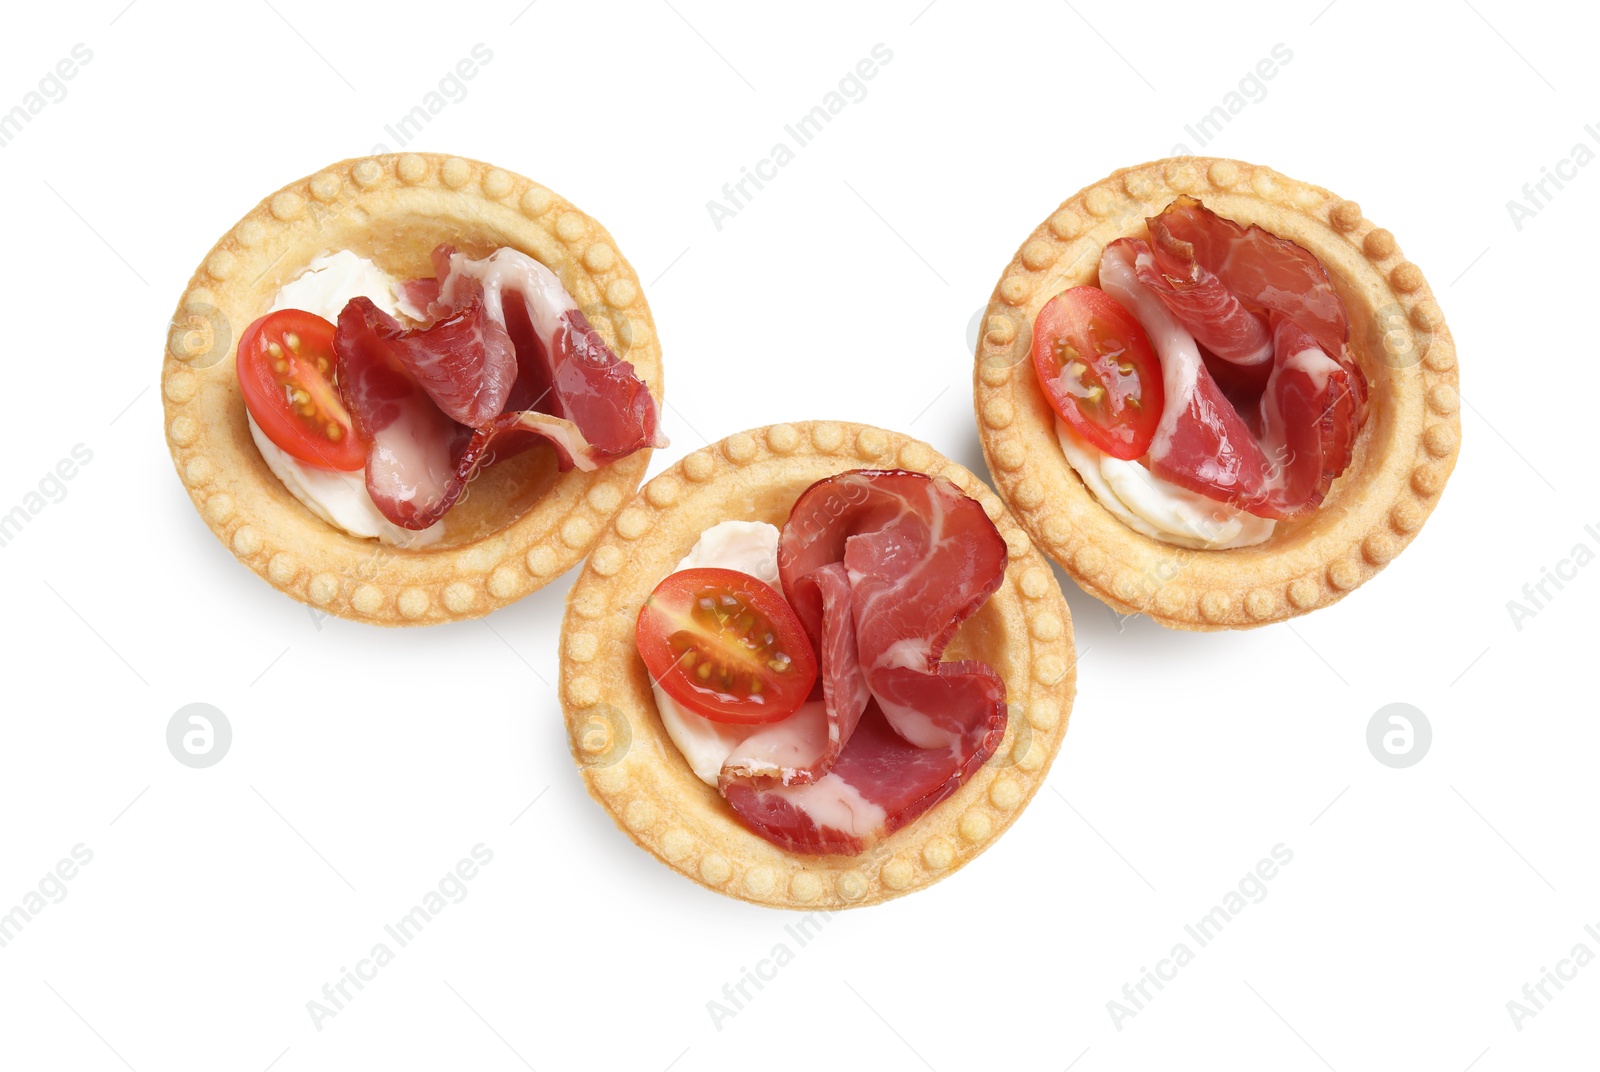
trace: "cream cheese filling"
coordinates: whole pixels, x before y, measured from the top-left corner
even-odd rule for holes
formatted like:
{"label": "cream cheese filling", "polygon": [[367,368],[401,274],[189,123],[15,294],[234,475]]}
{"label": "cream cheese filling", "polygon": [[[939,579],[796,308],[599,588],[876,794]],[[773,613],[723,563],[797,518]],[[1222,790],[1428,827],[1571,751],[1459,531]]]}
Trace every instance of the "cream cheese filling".
{"label": "cream cheese filling", "polygon": [[1063,453],[1098,502],[1129,528],[1162,542],[1193,549],[1223,549],[1261,544],[1273,534],[1276,523],[1162,480],[1138,462],[1113,458],[1081,440],[1060,417],[1056,418],[1056,434]]}

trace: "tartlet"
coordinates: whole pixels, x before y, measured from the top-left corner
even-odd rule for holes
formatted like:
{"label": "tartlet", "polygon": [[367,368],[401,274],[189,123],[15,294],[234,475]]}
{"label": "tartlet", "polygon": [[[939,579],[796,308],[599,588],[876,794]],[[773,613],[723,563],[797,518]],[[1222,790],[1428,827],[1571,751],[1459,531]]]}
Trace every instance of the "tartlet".
{"label": "tartlet", "polygon": [[[1120,170],[1069,198],[1025,240],[995,286],[975,355],[974,402],[982,448],[999,492],[1036,544],[1088,591],[1122,614],[1142,613],[1169,627],[1199,630],[1253,627],[1291,618],[1335,602],[1377,573],[1411,541],[1435,506],[1456,461],[1460,440],[1457,357],[1444,315],[1420,269],[1402,255],[1393,234],[1363,218],[1359,205],[1259,166],[1216,158],[1173,158]],[[1032,325],[1043,304],[1066,288],[1094,283],[1103,248],[1117,238],[1146,236],[1146,221],[1182,194],[1197,197],[1210,209],[1243,225],[1256,224],[1311,251],[1321,261],[1350,314],[1350,351],[1369,382],[1369,408],[1350,464],[1315,513],[1283,523],[1265,544],[1226,550],[1188,550],[1134,532],[1098,503],[1066,460],[1057,439],[1056,415],[1038,383],[1030,358]]]}
{"label": "tartlet", "polygon": [[[875,903],[919,889],[961,868],[1006,830],[1040,787],[1064,737],[1075,689],[1075,659],[1069,610],[1047,563],[981,480],[919,441],[874,427],[836,422],[781,424],[736,434],[688,456],[649,482],[607,528],[569,594],[561,637],[560,691],[573,753],[588,790],[629,837],[676,871],[717,892],[767,906],[797,909],[832,909]],[[946,658],[979,657],[994,666],[1008,685],[1009,718],[1005,737],[987,764],[952,796],[859,855],[796,855],[746,829],[714,788],[697,779],[661,724],[647,672],[635,650],[635,621],[643,602],[707,528],[728,519],[784,523],[798,494],[820,479],[862,467],[895,467],[946,477],[981,504],[1007,544],[1008,564],[1002,586],[956,635]]]}
{"label": "tartlet", "polygon": [[161,372],[167,437],[177,471],[206,524],[239,560],[282,592],[331,614],[379,625],[426,624],[481,616],[539,588],[580,561],[644,476],[650,455],[648,448],[592,472],[559,472],[550,449],[534,449],[483,470],[445,520],[445,538],[427,550],[407,551],[349,535],[313,516],[268,469],[250,435],[233,360],[234,343],[245,326],[265,312],[276,291],[323,251],[346,249],[369,259],[398,279],[433,275],[430,253],[440,242],[477,249],[514,246],[552,269],[608,345],[635,368],[659,404],[663,392],[660,347],[638,277],[603,227],[564,199],[531,180],[480,162],[434,154],[409,153],[348,159],[269,195],[218,241],[191,279],[173,317]]}

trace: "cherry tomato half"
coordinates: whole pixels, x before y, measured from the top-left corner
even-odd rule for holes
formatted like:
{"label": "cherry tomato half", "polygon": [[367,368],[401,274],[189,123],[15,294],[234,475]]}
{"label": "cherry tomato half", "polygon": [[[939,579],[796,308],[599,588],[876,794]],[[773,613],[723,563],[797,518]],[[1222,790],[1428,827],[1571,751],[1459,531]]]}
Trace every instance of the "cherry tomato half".
{"label": "cherry tomato half", "polygon": [[1045,304],[1035,320],[1032,350],[1036,374],[1053,408],[1083,439],[1112,457],[1132,461],[1146,455],[1159,423],[1165,398],[1161,365],[1142,326],[1120,303],[1095,286],[1076,286],[1057,295]]}
{"label": "cherry tomato half", "polygon": [[739,570],[697,568],[675,572],[662,581],[641,608],[636,627],[636,644],[649,674],[675,700],[693,712],[722,723],[755,724],[779,721],[796,711],[809,696],[817,675],[817,659],[800,621],[778,590]]}
{"label": "cherry tomato half", "polygon": [[334,325],[313,314],[292,308],[270,313],[249,325],[240,338],[236,356],[239,385],[251,416],[274,444],[301,462],[326,469],[352,471],[364,468],[368,445],[354,432],[350,416],[335,387]]}

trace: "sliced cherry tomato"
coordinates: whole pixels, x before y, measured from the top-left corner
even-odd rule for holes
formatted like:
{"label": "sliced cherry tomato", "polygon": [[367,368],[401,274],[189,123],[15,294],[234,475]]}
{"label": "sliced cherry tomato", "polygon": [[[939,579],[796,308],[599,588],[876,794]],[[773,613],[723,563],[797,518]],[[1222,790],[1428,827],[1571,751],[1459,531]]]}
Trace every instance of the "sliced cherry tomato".
{"label": "sliced cherry tomato", "polygon": [[638,650],[652,679],[685,708],[721,723],[754,724],[778,721],[796,711],[810,694],[817,674],[817,659],[799,619],[779,592],[751,575],[729,569],[699,568],[675,572],[662,581],[641,608],[635,633]]}
{"label": "sliced cherry tomato", "polygon": [[313,314],[293,308],[270,313],[249,325],[240,338],[237,353],[237,375],[247,408],[258,425],[274,444],[301,462],[326,469],[352,471],[364,468],[368,447],[354,431],[351,418],[335,387],[334,325]]}
{"label": "sliced cherry tomato", "polygon": [[1161,365],[1142,326],[1121,304],[1096,286],[1078,286],[1056,295],[1041,308],[1034,325],[1033,356],[1037,377],[1056,412],[1084,439],[1111,457],[1135,461],[1148,451],[1163,410],[1164,392]]}

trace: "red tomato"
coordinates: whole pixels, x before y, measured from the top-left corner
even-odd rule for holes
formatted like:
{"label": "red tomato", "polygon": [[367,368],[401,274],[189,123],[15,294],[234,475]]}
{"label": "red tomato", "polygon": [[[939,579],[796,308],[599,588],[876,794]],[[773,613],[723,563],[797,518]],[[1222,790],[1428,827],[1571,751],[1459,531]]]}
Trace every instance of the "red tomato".
{"label": "red tomato", "polygon": [[368,445],[354,432],[350,416],[335,387],[334,325],[315,315],[294,308],[270,313],[250,324],[241,336],[237,350],[237,375],[247,408],[259,427],[275,445],[301,462],[323,468],[344,471],[361,470],[365,464]]}
{"label": "red tomato", "polygon": [[1055,411],[1084,439],[1111,457],[1127,460],[1140,459],[1148,450],[1163,411],[1164,391],[1161,365],[1146,334],[1135,317],[1104,291],[1092,286],[1077,286],[1055,296],[1041,308],[1034,325],[1033,356],[1037,377]]}
{"label": "red tomato", "polygon": [[779,592],[747,573],[721,568],[698,568],[675,572],[662,581],[642,606],[636,626],[636,644],[651,678],[684,707],[719,723],[756,724],[779,721],[796,711],[811,693],[818,669],[815,654],[798,618]]}

